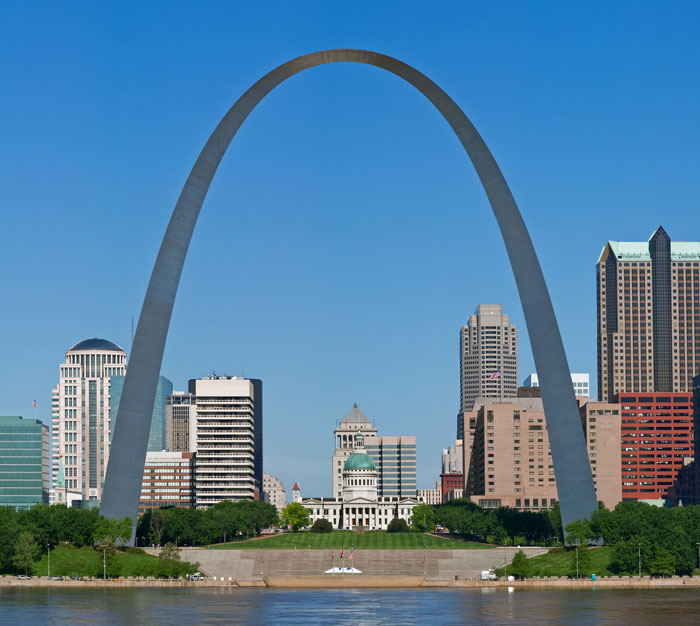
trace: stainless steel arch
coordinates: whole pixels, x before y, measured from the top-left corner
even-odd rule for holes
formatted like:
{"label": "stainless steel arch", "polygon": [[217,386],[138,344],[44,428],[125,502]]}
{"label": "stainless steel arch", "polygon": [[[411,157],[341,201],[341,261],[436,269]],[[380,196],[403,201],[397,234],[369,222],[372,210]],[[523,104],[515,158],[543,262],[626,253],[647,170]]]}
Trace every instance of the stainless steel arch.
{"label": "stainless steel arch", "polygon": [[572,388],[567,361],[556,319],[542,272],[528,232],[513,197],[497,164],[478,132],[455,102],[436,84],[416,69],[392,57],[369,51],[349,49],[335,49],[301,56],[274,69],[249,88],[224,116],[201,152],[180,195],[163,239],[146,294],[136,332],[115,426],[100,512],[110,518],[129,516],[136,519],[152,411],[165,343],[177,288],[191,237],[203,202],[217,168],[232,139],[248,115],[271,90],[288,78],[308,68],[335,62],[363,63],[381,68],[401,77],[421,92],[439,111],[455,132],[476,169],[500,228],[518,288],[539,377],[564,525],[590,515],[597,508],[595,492],[577,405]]}

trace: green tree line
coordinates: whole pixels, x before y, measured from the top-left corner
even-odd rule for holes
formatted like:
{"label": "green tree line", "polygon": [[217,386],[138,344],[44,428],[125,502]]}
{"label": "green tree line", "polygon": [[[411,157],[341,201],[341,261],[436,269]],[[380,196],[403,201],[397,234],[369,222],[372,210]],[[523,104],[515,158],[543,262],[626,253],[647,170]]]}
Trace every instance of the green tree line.
{"label": "green tree line", "polygon": [[261,529],[280,523],[276,508],[271,504],[260,501],[243,501],[237,502],[223,501],[207,509],[183,508],[174,507],[155,509],[146,513],[139,518],[136,534],[137,545],[163,545],[171,543],[181,546],[199,546],[213,543],[233,541],[241,537],[249,537],[259,535]]}

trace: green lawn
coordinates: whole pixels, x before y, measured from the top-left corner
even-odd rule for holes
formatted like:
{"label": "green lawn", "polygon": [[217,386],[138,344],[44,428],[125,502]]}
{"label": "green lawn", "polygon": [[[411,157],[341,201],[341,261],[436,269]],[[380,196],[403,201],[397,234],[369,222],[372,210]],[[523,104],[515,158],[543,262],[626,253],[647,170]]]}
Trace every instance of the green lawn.
{"label": "green lawn", "polygon": [[[197,570],[194,565],[184,563],[174,566],[158,557],[145,554],[139,554],[116,552],[114,565],[107,564],[107,575],[130,577],[181,575]],[[79,548],[69,547],[59,547],[51,551],[51,575],[93,577],[102,576],[103,570],[103,554],[90,547]],[[47,555],[44,553],[39,561],[34,564],[33,571],[36,576],[47,576]]]}
{"label": "green lawn", "polygon": [[[573,552],[568,552],[561,548],[557,548],[545,554],[529,558],[528,561],[530,565],[530,576],[538,576],[542,577],[555,576],[568,576],[571,572],[572,556]],[[597,548],[589,548],[593,572],[600,576],[608,576],[613,575],[608,569],[612,553],[612,549],[609,545]],[[495,572],[500,576],[505,574],[507,568],[500,568]]]}
{"label": "green lawn", "polygon": [[214,549],[309,549],[324,549],[327,545],[328,549],[349,549],[353,546],[357,549],[486,549],[496,547],[491,544],[483,544],[463,541],[412,532],[406,533],[387,533],[383,531],[372,531],[361,533],[350,531],[335,530],[331,533],[312,533],[308,532],[288,533],[246,541],[215,545]]}

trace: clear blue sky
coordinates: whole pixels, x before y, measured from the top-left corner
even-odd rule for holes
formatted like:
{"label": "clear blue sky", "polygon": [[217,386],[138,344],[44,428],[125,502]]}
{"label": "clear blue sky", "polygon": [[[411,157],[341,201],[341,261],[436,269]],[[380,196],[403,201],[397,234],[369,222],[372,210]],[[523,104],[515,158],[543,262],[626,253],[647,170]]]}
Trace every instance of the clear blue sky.
{"label": "clear blue sky", "polygon": [[[700,11],[694,2],[428,2],[190,2],[4,2],[0,11],[0,205],[3,237],[0,247],[0,414],[32,415],[31,399],[37,398],[40,418],[50,422],[50,394],[66,349],[76,341],[97,335],[129,347],[131,315],[137,316],[166,222],[197,154],[225,111],[262,73],[299,54],[334,47],[368,48],[398,57],[430,76],[463,107],[483,136],[503,170],[531,232],[552,295],[572,370],[596,373],[595,262],[606,239],[644,240],[662,223],[673,239],[700,239]],[[431,487],[439,472],[440,449],[454,442],[459,395],[458,331],[478,303],[501,303],[520,329],[520,380],[532,370],[530,347],[504,247],[480,184],[460,145],[438,113],[412,88],[375,67],[337,65],[313,69],[283,84],[252,113],[227,153],[204,206],[181,281],[162,371],[181,390],[188,379],[214,371],[262,378],[265,392],[265,468],[290,486],[299,480],[304,495],[329,495],[333,425],[357,402],[384,434],[415,434],[418,438],[418,487]]]}

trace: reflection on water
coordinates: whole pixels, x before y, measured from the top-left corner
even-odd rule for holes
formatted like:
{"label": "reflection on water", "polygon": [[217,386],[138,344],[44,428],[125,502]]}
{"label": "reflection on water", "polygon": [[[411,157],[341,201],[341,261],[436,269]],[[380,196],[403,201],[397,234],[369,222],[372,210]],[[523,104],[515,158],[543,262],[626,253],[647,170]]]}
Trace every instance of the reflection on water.
{"label": "reflection on water", "polygon": [[184,624],[191,626],[204,623],[287,624],[419,625],[432,624],[602,624],[694,624],[700,612],[700,590],[522,590],[493,589],[321,590],[223,589],[78,589],[0,588],[0,624]]}

